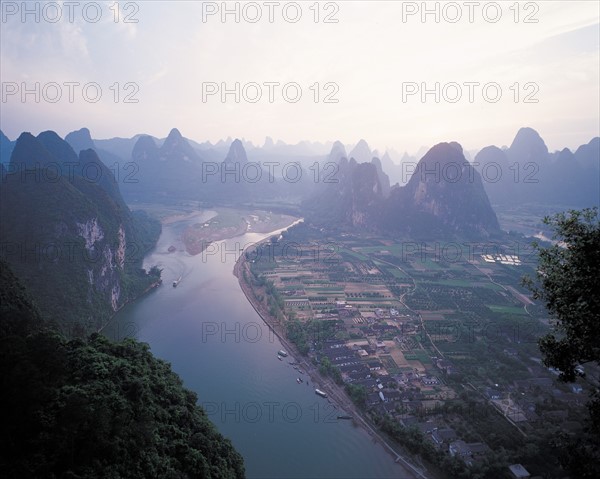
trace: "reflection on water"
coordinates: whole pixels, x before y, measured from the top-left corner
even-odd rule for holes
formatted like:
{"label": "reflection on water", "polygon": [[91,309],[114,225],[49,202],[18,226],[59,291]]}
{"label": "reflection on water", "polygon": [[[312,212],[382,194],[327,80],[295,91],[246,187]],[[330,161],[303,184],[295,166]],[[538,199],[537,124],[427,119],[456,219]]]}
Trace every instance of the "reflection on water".
{"label": "reflection on water", "polygon": [[[149,343],[154,354],[168,361],[183,380],[186,386],[198,394],[199,402],[222,433],[229,438],[244,457],[248,477],[275,478],[368,478],[400,478],[412,477],[361,429],[354,426],[352,421],[337,420],[338,410],[325,399],[314,394],[315,385],[307,377],[301,384],[297,380],[299,373],[289,363],[295,361],[291,356],[279,361],[276,354],[282,347],[245,298],[232,271],[243,247],[272,235],[251,233],[218,243],[210,252],[192,257],[185,252],[179,235],[190,222],[207,221],[215,212],[205,212],[202,216],[165,226],[156,248],[146,259],[146,266],[156,264],[163,269],[163,285],[135,303],[124,308],[105,329],[104,334],[115,339],[132,336]],[[181,276],[182,280],[175,289],[171,283]],[[168,253],[170,245],[176,246],[176,251]]]}

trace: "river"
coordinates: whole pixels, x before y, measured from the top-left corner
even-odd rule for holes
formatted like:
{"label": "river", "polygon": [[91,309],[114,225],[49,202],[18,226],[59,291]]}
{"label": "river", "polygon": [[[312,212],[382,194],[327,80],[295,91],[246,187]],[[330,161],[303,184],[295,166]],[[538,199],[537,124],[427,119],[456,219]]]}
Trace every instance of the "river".
{"label": "river", "polygon": [[[279,361],[276,353],[283,348],[246,299],[232,271],[241,247],[259,241],[272,234],[249,233],[239,237],[215,243],[202,254],[191,256],[183,251],[181,233],[190,222],[196,223],[206,221],[215,214],[206,210],[201,216],[165,225],[156,247],[145,260],[145,266],[157,264],[163,269],[163,285],[136,302],[123,308],[103,331],[108,337],[116,339],[131,336],[149,344],[154,355],[171,363],[173,369],[183,380],[186,387],[196,392],[210,419],[244,457],[248,478],[408,478],[413,477],[361,428],[354,425],[352,421],[336,419],[338,414],[343,414],[325,399],[314,394],[315,386],[305,374],[301,374],[288,363],[295,361],[291,356]],[[171,244],[178,248],[174,253],[166,252]],[[173,287],[171,283],[181,277],[178,287]]]}

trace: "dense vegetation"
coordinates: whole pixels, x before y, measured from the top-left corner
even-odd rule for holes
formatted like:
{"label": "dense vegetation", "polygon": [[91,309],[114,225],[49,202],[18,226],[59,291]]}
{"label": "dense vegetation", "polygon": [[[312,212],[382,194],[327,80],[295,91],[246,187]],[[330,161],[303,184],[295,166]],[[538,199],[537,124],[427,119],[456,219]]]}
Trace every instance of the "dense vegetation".
{"label": "dense vegetation", "polygon": [[547,366],[556,368],[560,373],[559,380],[572,383],[579,376],[585,374],[575,368],[583,364],[588,370],[585,379],[592,387],[592,397],[588,404],[589,416],[586,430],[576,438],[561,434],[555,439],[562,452],[560,458],[564,466],[576,477],[598,477],[600,473],[600,396],[597,368],[600,364],[600,283],[600,221],[597,208],[580,211],[572,211],[545,218],[544,223],[552,227],[558,244],[545,248],[536,245],[539,252],[539,266],[536,283],[529,277],[526,282],[532,290],[535,298],[543,301],[551,315],[555,318],[554,331],[541,338],[539,344]]}
{"label": "dense vegetation", "polygon": [[[35,296],[36,301],[46,320],[53,322],[69,337],[80,336],[99,329],[114,314],[114,310],[140,295],[159,279],[141,268],[144,255],[156,244],[161,228],[160,223],[143,212],[131,212],[121,197],[117,183],[111,171],[102,164],[93,150],[82,151],[79,158],[67,143],[50,131],[34,137],[25,133],[19,138],[11,159],[14,172],[3,177],[0,192],[0,234],[2,238],[0,257],[9,263],[15,273]],[[71,176],[67,174],[66,162],[90,166],[87,170],[98,172],[99,179],[90,178],[76,169]],[[44,164],[63,165],[59,175],[51,168],[44,168]]]}
{"label": "dense vegetation", "polygon": [[485,458],[469,467],[457,457],[453,457],[439,449],[436,449],[432,442],[425,439],[424,435],[416,428],[405,428],[388,416],[378,416],[375,421],[382,430],[413,454],[417,454],[443,472],[443,477],[454,479],[495,479],[503,477],[506,466],[506,456],[505,451],[501,450],[487,454]]}
{"label": "dense vegetation", "polygon": [[[587,412],[583,406],[588,392],[597,388],[597,381],[585,385],[585,380],[597,377],[597,366],[585,363],[586,377],[577,377],[577,386],[584,386],[583,390],[556,381],[557,372],[543,367],[538,340],[552,329],[546,322],[548,315],[543,303],[529,304],[518,296],[523,274],[535,275],[538,267],[537,250],[521,246],[530,239],[513,234],[485,244],[504,254],[519,254],[519,267],[499,263],[489,273],[474,266],[467,258],[479,258],[479,242],[464,242],[473,252],[462,250],[458,259],[449,259],[438,253],[434,241],[423,242],[416,253],[409,252],[410,240],[372,235],[332,232],[328,229],[318,230],[306,222],[289,229],[279,241],[271,241],[269,252],[254,255],[251,267],[253,280],[278,285],[276,297],[307,298],[310,302],[330,303],[342,298],[353,306],[358,299],[367,313],[382,308],[386,298],[399,297],[413,309],[440,312],[439,318],[421,320],[408,309],[400,308],[402,328],[374,328],[366,322],[347,327],[330,317],[325,322],[307,318],[306,310],[313,308],[313,313],[336,313],[338,308],[313,304],[285,308],[287,338],[304,351],[318,354],[312,360],[322,374],[337,377],[333,361],[319,355],[319,339],[354,339],[401,340],[404,360],[421,362],[427,374],[438,378],[439,384],[430,388],[410,379],[400,386],[392,382],[383,385],[387,403],[381,404],[372,378],[366,379],[366,373],[355,371],[345,388],[348,395],[373,421],[407,450],[422,457],[445,477],[482,479],[504,477],[510,464],[520,463],[535,476],[557,478],[572,472],[571,477],[600,477],[599,459],[592,468],[590,462],[600,447],[585,427]],[[600,247],[592,222],[577,229],[583,236],[578,240],[570,239],[571,248],[554,247],[563,256],[587,249],[590,253],[579,255],[580,272],[570,269],[570,275],[586,287],[564,291],[560,305],[579,311],[571,323],[590,333],[588,342],[583,334],[572,342],[585,341],[585,347],[576,348],[573,366],[583,363],[598,344],[595,328],[600,323],[593,306],[598,300],[598,278],[585,276],[597,273]],[[412,420],[421,424],[428,420],[434,422],[437,428],[450,428],[464,442],[485,444],[491,451],[476,453],[472,466],[453,459],[448,453],[449,441],[439,445],[431,434],[410,430]],[[407,370],[383,354],[382,363],[392,377]],[[304,256],[284,258],[281,243],[295,244]],[[441,355],[451,364],[452,372],[442,371],[436,361]],[[372,285],[385,285],[393,295],[374,293]],[[333,261],[327,246],[334,244],[341,260]],[[587,472],[568,467],[568,458],[586,468]],[[570,281],[558,274],[555,286],[567,285]],[[347,283],[364,283],[364,289],[346,288]],[[385,319],[371,318],[375,326],[389,322]],[[564,294],[573,294],[576,299],[566,299]],[[558,342],[565,334],[554,333]],[[499,399],[492,401],[494,391]]]}
{"label": "dense vegetation", "polygon": [[6,263],[0,261],[0,377],[2,392],[0,396],[0,411],[2,427],[0,435],[0,467],[3,477],[134,478],[238,478],[244,476],[243,460],[228,441],[220,435],[209,421],[204,411],[196,405],[197,396],[183,387],[181,381],[167,363],[153,357],[147,345],[130,339],[114,343],[95,333],[85,339],[67,340],[64,336],[49,328]]}

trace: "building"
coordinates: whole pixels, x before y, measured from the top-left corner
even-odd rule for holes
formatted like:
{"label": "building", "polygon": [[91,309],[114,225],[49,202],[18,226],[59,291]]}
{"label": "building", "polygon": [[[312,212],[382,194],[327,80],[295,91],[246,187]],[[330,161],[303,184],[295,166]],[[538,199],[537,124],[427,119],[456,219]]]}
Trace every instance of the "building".
{"label": "building", "polygon": [[431,436],[432,440],[436,445],[440,446],[445,443],[449,443],[455,441],[457,438],[456,432],[450,428],[443,428],[432,431]]}
{"label": "building", "polygon": [[472,454],[471,450],[465,442],[466,441],[458,440],[453,442],[449,446],[449,452],[452,457],[458,457],[464,460],[468,459]]}
{"label": "building", "polygon": [[428,434],[439,428],[439,426],[437,422],[433,421],[427,421],[429,422],[419,423],[417,427],[420,430],[422,434]]}
{"label": "building", "polygon": [[485,392],[486,396],[490,399],[493,400],[497,400],[501,399],[501,395],[500,391],[496,390],[492,388],[487,388]]}
{"label": "building", "polygon": [[451,456],[461,458],[467,465],[471,466],[475,460],[482,458],[489,451],[489,447],[485,444],[480,442],[472,443],[467,443],[461,440],[457,440],[450,443],[448,450]]}
{"label": "building", "polygon": [[433,376],[426,376],[421,378],[421,382],[425,385],[429,386],[433,385],[437,385],[439,384],[439,380],[435,377]]}
{"label": "building", "polygon": [[367,393],[367,399],[366,401],[368,406],[374,406],[380,403],[381,401],[379,394],[375,392],[371,393]]}
{"label": "building", "polygon": [[403,417],[400,420],[401,425],[406,428],[411,427],[418,427],[418,418],[414,416],[410,415]]}
{"label": "building", "polygon": [[469,448],[471,452],[471,456],[475,459],[481,458],[485,456],[490,450],[490,449],[487,445],[487,444],[480,442],[477,442],[473,443],[467,443],[467,447]]}
{"label": "building", "polygon": [[387,402],[393,402],[400,401],[402,398],[402,394],[400,391],[396,390],[390,390],[385,393],[386,401]]}
{"label": "building", "polygon": [[382,369],[383,368],[383,364],[378,360],[373,360],[375,361],[368,361],[368,363],[367,363],[370,370],[371,371],[378,371]]}
{"label": "building", "polygon": [[529,479],[531,476],[527,470],[520,464],[514,464],[509,466],[510,477],[516,479]]}

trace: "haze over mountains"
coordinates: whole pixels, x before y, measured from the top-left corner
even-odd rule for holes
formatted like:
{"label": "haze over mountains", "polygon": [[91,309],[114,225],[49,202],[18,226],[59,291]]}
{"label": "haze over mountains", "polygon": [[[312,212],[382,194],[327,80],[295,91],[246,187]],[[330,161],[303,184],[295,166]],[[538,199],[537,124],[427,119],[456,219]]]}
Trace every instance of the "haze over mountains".
{"label": "haze over mountains", "polygon": [[465,159],[460,145],[456,143],[441,143],[432,148],[421,160],[407,185],[390,187],[388,178],[382,170],[380,161],[376,158],[370,163],[358,163],[353,158],[349,161],[344,158],[339,163],[339,182],[333,185],[322,185],[316,195],[306,200],[305,205],[308,219],[315,224],[358,227],[406,235],[416,235],[420,237],[446,235],[461,235],[469,237],[488,237],[501,231],[498,222],[484,190],[480,175]]}
{"label": "haze over mountains", "polygon": [[[89,329],[98,328],[118,309],[157,279],[140,268],[142,258],[158,237],[160,226],[141,212],[131,212],[124,199],[163,202],[199,201],[203,204],[261,205],[270,209],[291,211],[329,229],[379,231],[402,235],[450,235],[488,237],[499,232],[498,223],[477,173],[466,161],[458,144],[438,144],[424,157],[407,185],[392,187],[379,159],[369,157],[372,153],[364,139],[352,151],[367,161],[347,160],[345,147],[339,142],[332,144],[330,155],[314,156],[309,164],[278,157],[280,161],[256,162],[257,150],[249,155],[241,140],[233,140],[218,162],[208,161],[174,128],[162,143],[147,135],[137,136],[127,163],[106,148],[99,148],[86,128],[67,134],[65,141],[52,131],[41,132],[37,137],[25,132],[14,142],[3,139],[5,150],[11,149],[10,163],[2,171],[0,232],[3,239],[1,255],[32,290],[47,318],[63,325],[77,318],[90,318]],[[459,166],[460,181],[438,174],[454,163]],[[67,310],[61,298],[73,298]],[[439,170],[434,176],[422,173],[433,168]]]}
{"label": "haze over mountains", "polygon": [[587,144],[579,147],[573,154],[568,148],[550,154],[543,140],[536,131],[530,128],[522,128],[518,132],[510,147],[502,149],[492,145],[483,149],[475,156],[475,163],[484,176],[487,191],[493,204],[542,203],[581,207],[598,205],[600,198],[600,138],[596,137]]}
{"label": "haze over mountains", "polygon": [[[600,139],[596,138],[572,152],[568,148],[551,153],[538,133],[530,128],[521,128],[517,133],[510,147],[499,148],[495,146],[486,147],[478,152],[463,150],[463,155],[482,175],[483,186],[492,204],[519,204],[524,202],[574,207],[582,207],[600,204],[600,145]],[[287,183],[287,189],[269,187],[262,193],[277,197],[300,194],[305,200],[308,193],[316,190],[314,182],[315,174],[309,169],[317,162],[322,165],[328,162],[338,163],[342,158],[354,159],[359,163],[371,162],[377,156],[376,166],[384,196],[388,196],[388,187],[397,183],[401,186],[408,183],[420,159],[424,157],[429,148],[422,147],[413,157],[406,152],[402,157],[395,152],[386,152],[379,158],[363,138],[353,148],[338,141],[331,143],[328,153],[316,153],[328,145],[303,143],[296,145],[286,145],[268,138],[262,148],[240,140],[236,140],[236,154],[245,155],[246,161],[262,163],[269,161],[283,163],[298,162],[303,166],[303,175],[298,183]],[[186,143],[179,146],[183,151],[163,152],[163,158],[177,159],[187,155],[192,162],[221,162],[229,157],[229,149],[234,142],[230,139],[211,145],[207,143],[200,144],[183,138]],[[109,152],[123,151],[122,144],[124,140],[102,140],[103,150]],[[132,151],[140,140],[139,136],[129,141]],[[128,198],[130,185],[124,185],[124,194]],[[122,159],[136,161],[137,157],[132,155]],[[280,173],[273,180],[282,178]],[[139,163],[141,175],[143,163]],[[163,142],[169,141],[170,135]],[[155,140],[158,147],[160,140]]]}
{"label": "haze over mountains", "polygon": [[[231,138],[212,144],[208,142],[199,143],[184,137],[174,128],[165,139],[160,139],[146,135],[137,135],[131,138],[93,140],[88,129],[83,128],[67,135],[65,139],[77,153],[84,149],[94,149],[103,163],[117,175],[124,196],[130,200],[139,199],[151,186],[159,194],[175,194],[179,196],[199,196],[206,201],[212,195],[219,195],[219,188],[208,186],[199,192],[196,184],[199,177],[206,183],[214,182],[215,175],[210,169],[202,171],[202,164],[207,162],[236,164],[276,162],[280,164],[298,162],[303,167],[303,174],[297,183],[288,182],[285,188],[275,187],[276,179],[282,179],[282,172],[269,179],[268,169],[264,169],[263,195],[275,198],[285,196],[305,199],[307,193],[315,190],[315,175],[310,169],[316,162],[322,165],[328,162],[338,163],[342,158],[355,159],[358,163],[371,162],[375,156],[379,159],[377,168],[384,196],[388,195],[387,183],[405,185],[410,179],[419,161],[430,149],[423,147],[414,155],[387,151],[381,156],[362,139],[354,145],[345,145],[338,141],[327,143],[302,142],[292,146],[267,137],[263,146],[256,146],[241,139],[235,141],[234,151],[230,152],[235,140]],[[509,147],[488,146],[477,152],[463,150],[463,155],[481,173],[484,187],[492,204],[505,205],[527,203],[551,204],[570,207],[582,207],[599,204],[600,140],[596,137],[573,152],[566,148],[550,153],[543,140],[536,131],[530,128],[521,128]],[[6,169],[16,143],[0,132],[0,159]],[[229,182],[235,181],[230,173]],[[178,178],[185,178],[182,184]]]}
{"label": "haze over mountains", "polygon": [[[409,238],[490,238],[502,233],[492,205],[541,204],[583,208],[599,204],[600,138],[595,138],[572,153],[567,149],[551,154],[535,129],[521,128],[509,148],[486,147],[477,154],[472,165],[457,142],[436,144],[417,162],[397,165],[387,153],[379,160],[363,139],[349,151],[340,141],[332,143],[328,154],[302,156],[310,150],[309,143],[296,148],[266,141],[264,147],[249,149],[238,139],[216,145],[198,144],[187,139],[175,128],[163,141],[144,134],[130,139],[94,140],[85,127],[62,138],[50,130],[35,136],[25,132],[14,142],[0,134],[3,158],[10,153],[10,163],[2,165],[1,213],[2,255],[34,291],[47,315],[53,319],[61,304],[40,278],[49,277],[72,298],[86,297],[84,316],[106,318],[151,283],[153,278],[140,268],[142,257],[161,231],[159,225],[140,212],[132,213],[126,202],[146,201],[172,203],[195,201],[202,207],[215,205],[256,206],[303,216],[317,227],[340,231],[371,231]],[[410,177],[404,186],[393,184],[387,172],[391,165]],[[66,248],[74,248],[75,260],[66,261]],[[83,316],[75,304],[68,309],[75,316]],[[130,151],[130,156],[124,159],[116,153]],[[97,259],[90,265],[86,258],[92,256]]]}
{"label": "haze over mountains", "polygon": [[155,280],[140,268],[143,257],[156,240],[160,231],[160,224],[142,212],[131,212],[120,194],[119,186],[111,172],[92,149],[82,149],[78,156],[69,144],[52,131],[46,131],[35,137],[29,133],[22,133],[15,144],[7,174],[3,175],[0,193],[0,235],[2,239],[2,256],[35,295],[38,304],[47,319],[63,327],[76,324],[83,329],[96,330],[118,309],[131,299],[137,296]]}
{"label": "haze over mountains", "polygon": [[[471,155],[456,143],[441,144],[429,150],[422,149],[414,156],[385,153],[380,157],[363,138],[353,147],[337,141],[328,144],[303,142],[292,146],[268,137],[260,148],[239,139],[221,140],[215,144],[195,142],[186,138],[174,127],[163,140],[147,135],[95,141],[87,127],[67,134],[64,141],[52,132],[43,132],[36,138],[26,133],[14,142],[0,132],[0,150],[3,176],[35,168],[46,169],[56,163],[68,168],[71,163],[79,163],[73,172],[79,179],[94,170],[101,172],[98,184],[122,213],[127,211],[123,197],[128,201],[160,199],[171,201],[190,199],[208,203],[212,201],[242,203],[284,201],[296,207],[299,214],[316,209],[310,205],[329,206],[322,213],[337,225],[343,220],[347,225],[413,231],[412,223],[437,219],[445,228],[433,230],[461,229],[488,234],[497,228],[497,222],[489,204],[506,205],[526,203],[548,204],[571,207],[598,206],[600,195],[600,139],[596,137],[573,152],[567,148],[551,153],[538,133],[530,128],[521,128],[509,147],[488,146],[477,152],[470,166]],[[423,167],[428,178],[423,182]]]}

